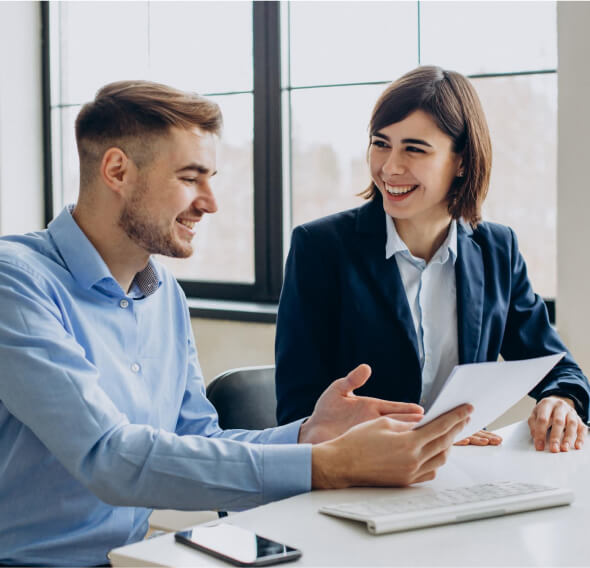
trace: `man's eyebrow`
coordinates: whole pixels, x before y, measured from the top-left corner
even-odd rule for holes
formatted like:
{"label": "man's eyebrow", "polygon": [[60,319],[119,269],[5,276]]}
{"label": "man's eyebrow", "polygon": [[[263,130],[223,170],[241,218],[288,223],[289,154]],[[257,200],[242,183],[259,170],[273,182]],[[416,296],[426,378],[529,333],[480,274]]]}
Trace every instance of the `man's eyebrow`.
{"label": "man's eyebrow", "polygon": [[[427,146],[432,148],[432,145],[424,140],[420,139],[410,138],[405,138],[401,140],[401,144],[415,144]],[[381,138],[389,142],[390,141],[389,137],[385,134],[381,132],[375,132],[372,136]]]}
{"label": "man's eyebrow", "polygon": [[176,170],[176,173],[180,173],[188,171],[194,171],[198,173],[206,175],[208,174],[212,177],[217,174],[217,170],[211,173],[210,174],[210,169],[200,164],[196,163],[191,163]]}

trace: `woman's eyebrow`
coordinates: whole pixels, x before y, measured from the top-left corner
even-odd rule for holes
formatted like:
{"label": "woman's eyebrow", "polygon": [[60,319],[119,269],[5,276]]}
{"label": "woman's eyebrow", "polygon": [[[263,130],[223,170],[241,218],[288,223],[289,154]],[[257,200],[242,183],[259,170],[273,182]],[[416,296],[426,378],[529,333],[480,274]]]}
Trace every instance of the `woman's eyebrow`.
{"label": "woman's eyebrow", "polygon": [[426,146],[432,148],[432,145],[425,141],[420,139],[408,138],[404,138],[401,142],[405,144],[417,144]]}
{"label": "woman's eyebrow", "polygon": [[[426,146],[432,148],[432,145],[424,140],[420,139],[412,138],[405,138],[401,140],[401,144],[416,144]],[[385,134],[381,132],[376,132],[371,136],[381,138],[389,142],[390,142],[390,138]]]}

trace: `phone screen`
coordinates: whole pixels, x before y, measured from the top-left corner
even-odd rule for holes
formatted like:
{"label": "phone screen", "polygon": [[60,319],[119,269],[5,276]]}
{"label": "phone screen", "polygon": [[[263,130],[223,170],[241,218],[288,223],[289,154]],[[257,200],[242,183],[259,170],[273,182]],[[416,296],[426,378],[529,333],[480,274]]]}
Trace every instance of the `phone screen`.
{"label": "phone screen", "polygon": [[188,530],[175,533],[175,540],[239,565],[261,566],[290,561],[298,558],[302,555],[299,550],[278,542],[260,536],[251,531],[225,523],[217,523],[219,524],[198,526]]}

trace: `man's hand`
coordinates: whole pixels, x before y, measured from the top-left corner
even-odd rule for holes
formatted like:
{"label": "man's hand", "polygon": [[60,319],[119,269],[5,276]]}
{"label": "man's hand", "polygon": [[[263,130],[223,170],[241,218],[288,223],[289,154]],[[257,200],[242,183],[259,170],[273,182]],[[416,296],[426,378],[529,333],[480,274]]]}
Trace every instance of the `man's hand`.
{"label": "man's hand", "polygon": [[423,415],[423,408],[417,404],[386,401],[375,398],[358,396],[352,392],[362,386],[368,379],[371,373],[370,367],[362,363],[345,377],[334,381],[318,399],[311,417],[301,426],[298,443],[318,443],[332,439],[340,435],[356,425],[381,416],[387,416],[394,419],[412,424],[419,421]]}
{"label": "man's hand", "polygon": [[462,405],[431,422],[422,428],[411,430],[412,424],[387,417],[383,417],[355,426],[339,437],[312,447],[312,488],[340,488],[354,486],[403,486],[433,479],[437,468],[445,463],[449,449],[455,437],[466,425],[473,407],[469,405]]}
{"label": "man's hand", "polygon": [[547,433],[551,429],[548,442],[550,451],[554,453],[565,452],[571,448],[576,449],[582,448],[587,431],[586,427],[577,413],[572,400],[564,397],[556,396],[550,396],[537,403],[530,416],[528,423],[535,448],[542,452],[545,448]]}
{"label": "man's hand", "polygon": [[496,446],[502,444],[502,437],[492,432],[489,432],[485,430],[481,430],[470,436],[455,443],[454,445],[459,446],[473,445],[478,446],[484,446],[491,445]]}

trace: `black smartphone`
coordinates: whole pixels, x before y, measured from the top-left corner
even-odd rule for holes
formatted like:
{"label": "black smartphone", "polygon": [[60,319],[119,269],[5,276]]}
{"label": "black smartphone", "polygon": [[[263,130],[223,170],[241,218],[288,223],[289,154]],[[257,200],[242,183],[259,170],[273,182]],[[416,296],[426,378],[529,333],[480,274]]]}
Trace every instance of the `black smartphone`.
{"label": "black smartphone", "polygon": [[225,523],[214,524],[198,526],[188,530],[176,532],[175,537],[176,541],[212,555],[238,566],[265,566],[292,561],[301,557],[301,551],[281,543],[266,538],[246,529]]}

